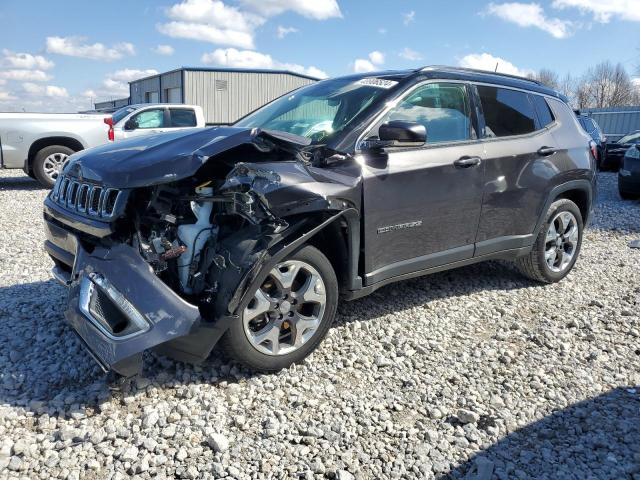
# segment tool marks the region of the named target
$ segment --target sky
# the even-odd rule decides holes
[[[358,72],[417,67],[425,65],[455,65],[494,70],[523,75],[543,68],[579,76],[589,67],[604,60],[623,63],[630,73],[640,76],[640,0],[540,0],[536,2],[401,0],[111,0],[104,2],[71,0],[0,0],[0,111],[74,111],[92,108],[92,102],[128,96],[128,81],[182,66],[234,67],[287,69],[322,78]]]

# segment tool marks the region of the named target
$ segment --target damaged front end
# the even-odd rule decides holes
[[[199,132],[188,142],[181,136],[163,147],[163,139],[137,140],[120,144],[115,166],[103,158],[103,167],[96,158],[109,156],[105,149],[77,156],[65,169],[45,203],[47,238],[45,248],[55,261],[54,276],[69,287],[68,305],[65,316],[90,352],[105,370],[112,369],[126,377],[140,372],[143,352],[152,349],[186,362],[204,361],[237,315],[260,272],[337,219],[354,226],[350,246],[358,252],[360,181],[357,166],[349,164],[343,169],[326,169],[317,163],[319,152],[271,134],[239,129],[210,129],[208,137]],[[205,143],[193,149],[194,140]]]

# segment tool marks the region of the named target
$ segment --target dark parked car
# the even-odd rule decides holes
[[[322,81],[284,95],[231,126],[142,137],[74,154],[44,204],[47,238],[45,246],[55,263],[54,276],[70,287],[65,316],[100,366],[128,376],[140,370],[144,350],[153,349],[193,363],[205,359],[220,339],[230,356],[253,368],[272,372],[302,360],[320,343],[334,319],[338,300],[360,298],[391,282],[491,259],[513,259],[528,278],[545,283],[558,282],[570,272],[579,254],[584,226],[590,216],[596,177],[590,137],[581,129],[574,114],[561,95],[535,82],[498,74],[443,67],[429,67],[416,70],[364,74]]]
[[[632,146],[640,144],[640,130],[626,135],[619,139],[618,141],[607,144],[607,165],[608,165],[617,170],[621,165],[624,157],[628,149]]]
[[[632,146],[627,150],[618,174],[618,187],[621,198],[626,199],[635,199],[640,198],[640,145],[637,144]]]
[[[581,125],[595,143],[597,148],[597,163],[598,169],[607,169],[611,167],[607,160],[607,140],[597,122],[592,118],[588,116],[579,114],[577,117]]]

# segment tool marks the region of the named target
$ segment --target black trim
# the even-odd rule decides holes
[[[87,233],[93,236],[101,238],[105,237],[114,233],[113,225],[110,223],[101,222],[67,212],[61,209],[47,196],[44,203],[44,208],[45,220],[47,220],[47,215],[56,221],[68,226],[78,231]]]
[[[365,285],[367,286],[388,280],[387,279],[405,275],[417,271],[427,270],[441,265],[458,262],[472,257],[474,252],[474,245],[470,244],[443,251],[409,259],[393,263],[382,267],[374,271],[365,274]]]
[[[588,196],[588,203],[587,214],[583,221],[584,225],[587,226],[590,219],[590,214],[593,207],[593,190],[592,185],[587,179],[579,179],[577,180],[572,180],[554,187],[549,193],[544,207],[540,213],[539,218],[533,233],[534,238],[537,236],[544,223],[548,211],[551,205],[562,193],[573,190],[580,190],[585,192]]]
[[[481,256],[502,251],[516,249],[526,247],[531,247],[535,241],[536,237],[532,234],[528,234],[526,235],[513,235],[494,238],[476,243],[475,256]]]
[[[511,260],[526,255],[530,252],[531,247],[523,247],[525,248],[496,252],[485,256],[474,257],[459,261],[445,264],[392,277],[387,278],[381,281],[365,287],[359,290],[348,291],[343,294],[344,300],[354,300],[368,295],[380,288],[391,283],[414,278],[430,274],[478,263],[488,260],[493,260],[500,259]]]

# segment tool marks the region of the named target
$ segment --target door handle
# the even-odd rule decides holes
[[[537,151],[538,155],[543,156],[550,156],[556,153],[556,149],[552,147],[543,146]]]
[[[477,156],[464,156],[459,159],[453,162],[454,166],[458,168],[469,168],[479,166],[481,163],[481,158]]]

